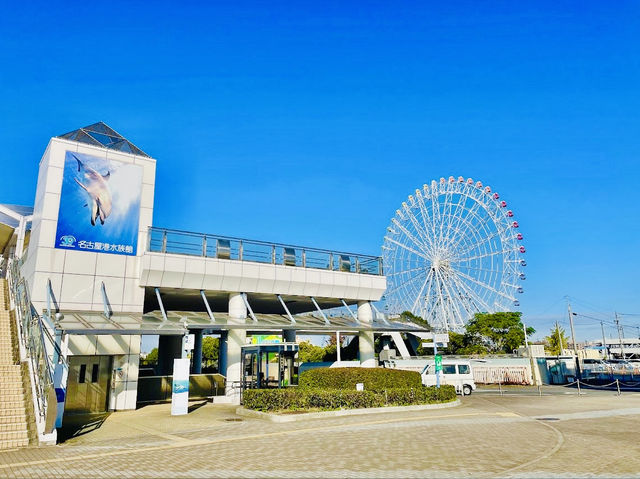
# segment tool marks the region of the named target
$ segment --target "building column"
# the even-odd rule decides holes
[[[237,319],[247,319],[247,308],[241,293],[229,293],[229,308],[228,306],[229,313],[229,317]]]
[[[173,360],[182,357],[182,348],[183,340],[182,336],[175,335],[159,335],[158,352],[158,361],[156,374],[161,376],[173,374]]]
[[[243,373],[241,369],[242,352],[241,348],[246,342],[246,330],[235,329],[227,332],[226,339],[224,347],[225,351],[225,365],[226,387],[226,396],[231,399],[234,404],[240,404],[240,394],[239,383],[242,379]]]
[[[282,335],[284,343],[285,342],[296,342],[296,331],[292,329],[284,329]]]
[[[220,363],[220,373],[225,375],[226,379],[226,395],[235,404],[240,404],[240,390],[237,386],[242,379],[243,373],[241,369],[242,352],[241,348],[246,342],[246,330],[242,329],[234,329],[221,336],[220,347],[220,352],[223,352]],[[229,317],[237,319],[245,319],[247,316],[247,309],[241,293],[229,293]]]
[[[364,331],[359,333],[359,356],[361,367],[376,367],[376,364],[374,348],[374,333],[371,331]],[[368,301],[359,301],[358,306],[357,315],[358,319],[361,323],[370,324],[373,322],[373,311],[371,305]]]
[[[202,374],[202,353],[203,331],[200,329],[193,331],[194,337],[194,347],[192,359],[192,374]]]

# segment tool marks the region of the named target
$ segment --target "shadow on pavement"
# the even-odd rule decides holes
[[[206,400],[203,400],[202,402],[191,404],[188,408],[188,412],[190,413],[196,410],[205,405],[210,401]]]
[[[76,437],[91,432],[100,428],[106,419],[111,413],[109,412],[102,413],[80,414],[65,415],[62,426],[58,431],[58,443],[62,443],[71,438]]]

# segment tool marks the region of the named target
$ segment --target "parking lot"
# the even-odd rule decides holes
[[[236,416],[233,406],[194,403],[192,412],[188,416],[171,417],[169,404],[147,406],[136,411],[120,412],[97,418],[87,429],[58,446],[17,450],[0,454],[0,477],[426,477],[472,476],[477,477],[523,477],[638,476],[640,471],[637,436],[640,425],[640,394],[627,392],[619,396],[613,391],[584,391],[579,397],[575,390],[551,386],[538,395],[537,388],[509,388],[507,392],[485,388],[462,400],[462,406],[447,409],[327,418],[290,423],[276,423]]]

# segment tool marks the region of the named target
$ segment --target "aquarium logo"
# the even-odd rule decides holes
[[[70,235],[65,235],[60,238],[59,248],[60,247],[64,247],[73,248],[75,247],[76,239],[74,236]]]
[[[175,380],[173,383],[173,393],[179,394],[188,392],[189,388],[189,384],[188,380]]]

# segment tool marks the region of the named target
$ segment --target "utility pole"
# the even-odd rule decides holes
[[[606,342],[605,333],[603,323],[604,322],[600,321],[601,325],[602,335],[602,343],[604,350],[603,350],[606,355],[606,359],[610,359],[608,350]]]
[[[525,346],[528,351],[529,346],[528,343],[527,331],[526,328],[526,325],[523,321],[523,330],[524,332]]]
[[[574,327],[573,320],[573,314],[571,310],[571,306],[569,301],[567,301],[568,312],[570,323],[573,347],[576,360],[576,369],[577,377],[581,379],[581,374],[579,360],[577,347],[575,337]]]
[[[626,359],[623,346],[621,328],[618,317],[618,313],[614,311],[615,317],[615,322],[618,330],[618,334],[620,343],[620,349],[622,357],[622,359]]]
[[[560,333],[559,328],[558,322],[556,319],[556,333],[560,346],[558,356],[562,355],[564,347],[562,337]]]

